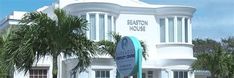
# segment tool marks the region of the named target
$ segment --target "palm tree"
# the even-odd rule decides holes
[[[234,36],[233,36],[231,37],[230,37],[226,39],[222,39],[223,46],[226,51],[232,53],[234,56]]]
[[[225,71],[224,76],[223,78],[234,78],[234,58],[233,54],[229,52],[230,53],[225,53],[225,56],[223,61],[225,65],[225,69],[226,67]]]
[[[105,54],[109,55],[113,58],[115,58],[115,52],[117,44],[120,40],[121,40],[122,36],[116,33],[112,33],[112,34],[114,41],[113,42],[111,41],[106,40],[102,40],[98,42],[97,43],[98,46],[100,46],[99,49],[101,51],[97,51],[100,52],[100,54]],[[145,43],[142,41],[140,41],[141,45],[143,49],[143,53],[142,53],[145,60],[147,58],[147,54],[146,50],[147,50]]]
[[[225,50],[226,45],[225,45],[220,45],[224,43],[217,42],[213,40],[209,39],[204,40],[200,39],[197,39],[193,41],[194,45],[194,52],[195,50],[197,54],[196,55],[197,59],[192,66],[196,70],[209,70],[211,74],[211,78],[232,78],[233,70],[233,64],[231,52],[225,52],[228,51],[227,49]],[[229,42],[225,42],[225,43],[226,44]]]
[[[225,66],[223,60],[224,57],[223,52],[221,48],[222,47],[218,47],[216,48],[214,53],[205,53],[197,55],[197,59],[193,65],[193,68],[196,70],[209,70],[211,74],[211,78],[220,78],[222,77],[224,72],[225,72]]]
[[[0,77],[3,78],[11,78],[12,74],[11,71],[13,70],[9,69],[4,69],[6,68],[3,68],[7,66],[3,63],[4,61],[2,57],[0,57],[0,73]],[[2,53],[4,49],[4,44],[6,40],[9,35],[11,30],[11,25],[10,27],[0,33],[0,56],[1,56]]]
[[[6,78],[7,74],[6,70],[3,69],[4,67],[3,59],[0,57],[0,77],[2,77]],[[0,37],[0,54],[2,52],[4,41],[2,37]]]
[[[228,69],[227,73],[227,77],[225,78],[234,78],[234,36],[232,36],[226,39],[222,39],[222,45],[224,49],[227,53],[226,54],[225,60],[224,60],[226,64],[227,69]]]
[[[53,57],[53,78],[57,78],[57,59],[58,57],[61,53],[68,57],[72,55],[76,55],[79,62],[78,63],[74,69],[80,72],[85,70],[90,64],[91,60],[91,57],[95,54],[95,47],[96,49],[94,42],[87,39],[85,35],[85,30],[87,30],[87,21],[76,16],[73,16],[69,15],[64,11],[60,9],[55,9],[54,11],[55,19],[53,19],[47,16],[47,14],[40,12],[34,12],[26,14],[23,18],[18,25],[16,25],[14,29],[6,40],[4,47],[4,50],[1,57],[5,60],[4,62],[7,66],[11,66],[15,65],[16,69],[26,72],[25,73],[32,68],[32,66],[35,61],[48,55]]]

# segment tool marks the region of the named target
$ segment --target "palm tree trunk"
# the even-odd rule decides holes
[[[57,56],[55,56],[57,55],[53,56],[53,69],[52,74],[53,72],[53,78],[57,78],[57,71],[58,73],[57,69],[58,71],[57,60]]]

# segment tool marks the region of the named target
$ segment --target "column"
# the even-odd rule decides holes
[[[86,35],[89,40],[90,38],[90,24],[89,17],[89,13],[86,13],[86,20],[89,22],[87,24],[88,28],[87,26],[88,30],[86,31]]]
[[[111,28],[111,34],[110,32],[111,37],[110,41],[113,41],[112,33],[115,33],[115,29],[114,20],[114,16],[111,16],[111,26],[112,30]]]
[[[168,26],[168,18],[165,18],[165,42],[168,43],[169,41],[169,32],[168,29],[169,31]]]
[[[189,18],[188,21],[188,43],[192,44],[192,27],[191,18]]]
[[[105,25],[105,37],[104,37],[106,41],[108,38],[108,15],[106,14],[104,15]]]
[[[95,17],[96,21],[95,19],[96,23],[95,21],[96,25],[96,36],[95,34],[97,42],[99,39],[99,13],[95,13]]]
[[[111,34],[110,34],[112,31],[112,16],[110,15],[108,15],[108,21],[107,19],[108,23],[107,21],[108,25],[108,29],[107,27],[108,30],[107,35],[108,35],[107,39],[110,40],[111,40]]]
[[[177,37],[177,27],[178,29],[177,24],[177,16],[175,16],[174,19],[174,42],[178,42],[177,39],[178,35]]]
[[[185,40],[185,18],[183,16],[182,21],[182,41],[184,44]]]
[[[170,78],[170,73],[167,69],[163,69],[162,71],[161,69],[161,77],[159,78]]]

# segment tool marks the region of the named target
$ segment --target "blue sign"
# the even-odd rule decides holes
[[[124,37],[119,41],[117,45],[116,50],[115,58],[117,66],[117,69],[120,75],[125,76],[129,76],[135,74],[136,74],[140,66],[140,70],[141,68],[141,61],[142,55],[141,51],[142,53],[142,48],[139,41],[134,37],[129,36],[125,36],[127,37]]]

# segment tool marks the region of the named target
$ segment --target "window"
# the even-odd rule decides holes
[[[29,73],[30,78],[47,78],[47,69],[33,69],[29,70],[30,75]]]
[[[189,19],[185,18],[185,23],[184,21],[185,25],[184,23],[185,27],[185,42],[188,42],[188,20]]]
[[[104,40],[105,38],[105,24],[104,15],[102,14],[100,15],[99,16],[99,40]]]
[[[113,32],[116,32],[116,22],[115,24],[116,18],[114,16],[114,26],[113,24],[114,29]]]
[[[112,40],[112,36],[111,33],[116,31],[116,17],[112,16],[111,14],[100,12],[94,13],[96,12],[90,12],[92,13],[81,14],[80,17],[86,19],[87,17],[88,23],[88,31],[86,31],[87,33],[86,35],[88,36],[90,40],[103,40],[107,39],[108,40]],[[96,25],[97,24],[99,25]]]
[[[174,18],[168,18],[168,26],[169,38],[169,42],[174,42]]]
[[[86,15],[82,15],[79,17],[86,20]],[[86,31],[87,30],[82,30],[83,33],[84,31],[85,36],[87,36]]]
[[[110,78],[110,71],[106,70],[99,70],[95,71],[95,78]]]
[[[159,18],[160,34],[160,42],[165,43],[165,42],[169,43],[167,42],[172,43],[176,42],[183,43],[188,43],[189,41],[188,42],[189,28],[189,18],[185,17],[166,17],[164,18]]]
[[[177,18],[177,42],[182,42],[182,18]]]
[[[163,18],[161,19],[160,20],[160,42],[165,42],[165,19]]]
[[[90,21],[89,19],[90,24],[89,28],[90,34],[90,39],[92,40],[96,40],[96,19],[95,14],[90,14]]]
[[[148,71],[148,78],[153,78],[153,71]]]
[[[142,78],[146,78],[146,74],[144,73],[142,73]],[[136,74],[132,76],[134,77],[132,78],[139,78],[137,76],[139,75]]]
[[[188,72],[186,71],[174,71],[174,78],[188,78]]]
[[[108,30],[107,35],[108,33],[108,39],[111,40],[112,36],[111,38],[112,26],[112,21],[111,16],[108,16]]]

